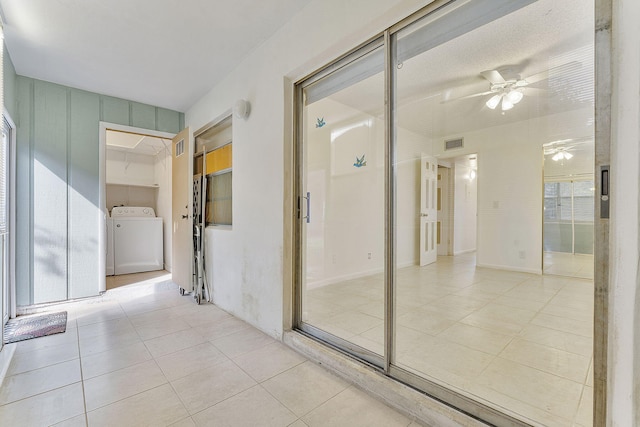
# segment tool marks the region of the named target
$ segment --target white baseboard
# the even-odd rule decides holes
[[[484,264],[476,263],[476,267],[492,269],[506,271],[520,272],[533,274],[540,275],[542,274],[542,269],[537,269],[525,268],[510,266],[498,265]]]
[[[476,251],[476,248],[471,248],[473,249],[469,249],[460,251],[456,251],[452,254],[455,256],[464,254],[471,253]]]
[[[332,277],[320,280],[307,283],[307,289],[312,289],[333,284],[339,283],[344,281],[356,279],[373,275],[383,273],[385,269],[371,269],[373,270],[368,270],[357,272]],[[397,265],[397,268],[404,268],[416,265],[419,263],[415,260],[406,262]]]

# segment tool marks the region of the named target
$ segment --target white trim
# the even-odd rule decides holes
[[[471,248],[473,249],[469,249],[460,251],[455,251],[453,254],[453,256],[461,255],[464,254],[471,253],[476,251],[476,248]]]
[[[160,131],[129,126],[100,121],[99,124],[99,205],[102,212],[100,221],[101,225],[99,229],[99,258],[98,275],[99,293],[106,292],[106,218],[108,214],[106,206],[106,131],[109,130],[134,133],[168,139],[173,139],[175,134]]]
[[[8,261],[9,271],[8,281],[10,286],[9,291],[11,304],[9,308],[9,318],[16,318],[16,290],[15,271],[16,249],[16,168],[17,136],[16,125],[5,107],[3,113],[4,117],[11,127],[11,138],[9,152],[9,213],[9,257]]]
[[[338,283],[348,280],[356,279],[373,275],[378,274],[384,273],[384,268],[377,268],[379,269],[365,270],[363,271],[336,276],[316,281],[310,282],[307,285],[307,289],[311,289]],[[408,267],[414,266],[419,267],[419,260],[414,260],[399,264],[396,266],[396,270]]]
[[[498,270],[518,272],[529,273],[538,275],[542,275],[542,270],[540,267],[539,269],[525,268],[511,266],[501,265],[482,264],[476,263],[476,267],[492,269]]]

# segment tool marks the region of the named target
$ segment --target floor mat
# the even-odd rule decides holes
[[[59,333],[66,332],[67,316],[67,311],[60,312],[22,316],[9,320],[4,328],[4,343],[6,344]]]

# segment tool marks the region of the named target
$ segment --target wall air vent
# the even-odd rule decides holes
[[[464,139],[462,138],[456,138],[458,139],[448,140],[444,142],[444,147],[445,151],[455,149],[462,148],[464,144]]]
[[[184,153],[184,140],[181,140],[177,142],[175,146],[175,157],[178,157]]]

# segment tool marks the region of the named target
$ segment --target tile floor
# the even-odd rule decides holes
[[[474,254],[454,257],[439,257],[438,262],[429,266],[404,268],[397,272],[396,312],[396,365],[538,425],[591,427],[592,398],[593,280],[558,276],[540,275],[476,268]],[[311,289],[304,295],[303,316],[308,323],[381,355],[384,339],[383,314],[383,282],[381,274]]]
[[[580,278],[584,278],[593,280],[594,270],[594,259],[593,255],[585,254],[575,254],[552,252],[545,252],[543,261],[544,263],[544,271],[549,274],[575,277]]]
[[[143,285],[116,288],[99,298],[53,308],[68,310],[69,319],[66,333],[15,343],[15,354],[0,391],[0,425],[13,426],[267,426],[414,426],[418,424],[325,370],[282,344],[213,305],[196,305],[190,296],[179,296],[176,286],[161,275],[156,281],[142,274]]]

